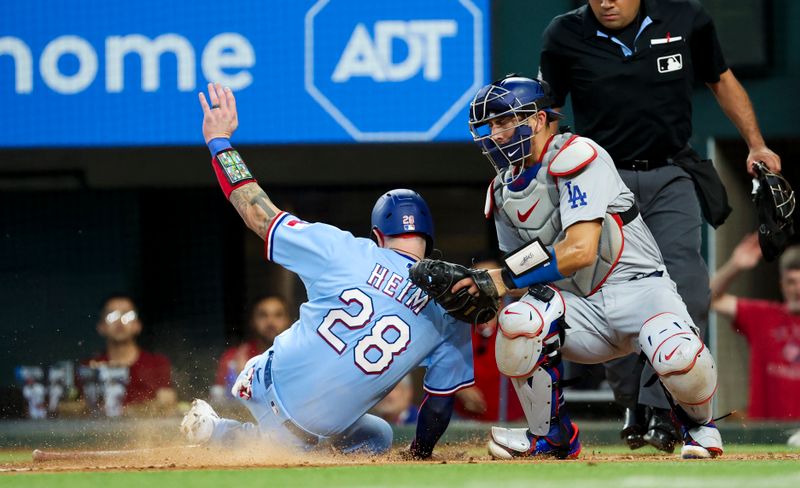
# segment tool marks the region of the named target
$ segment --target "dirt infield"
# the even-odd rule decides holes
[[[126,471],[162,470],[233,469],[261,467],[270,468],[344,466],[402,464],[420,461],[410,461],[403,453],[404,449],[397,448],[384,457],[344,456],[329,452],[300,455],[270,450],[258,449],[238,450],[234,451],[204,447],[173,446],[169,447],[139,447],[123,450],[90,452],[73,450],[58,451],[63,459],[50,459],[46,454],[54,451],[45,451],[45,460],[34,461],[32,457],[13,456],[18,460],[0,464],[0,473],[43,472],[80,472],[113,470]],[[562,461],[550,459],[535,460],[539,463],[587,463],[654,462],[679,460],[678,456],[652,452],[614,453],[602,448],[585,447],[579,459],[574,461]],[[480,443],[468,443],[443,446],[438,449],[434,459],[424,462],[437,464],[494,463],[507,462],[511,463],[530,462],[530,460],[508,461],[493,461]],[[729,453],[714,462],[750,460],[789,460],[800,461],[800,452],[766,452],[737,452]]]

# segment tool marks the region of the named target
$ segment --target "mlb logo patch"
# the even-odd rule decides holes
[[[657,58],[658,72],[661,73],[667,73],[681,70],[683,66],[682,61],[682,54],[674,54],[672,55],[665,56]]]

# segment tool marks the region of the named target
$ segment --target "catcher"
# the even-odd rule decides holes
[[[412,267],[410,277],[456,317],[477,323],[496,311],[496,300],[510,290],[529,288],[525,296],[500,311],[495,357],[500,371],[511,378],[526,415],[528,428],[510,429],[493,426],[488,448],[493,457],[504,459],[523,456],[577,457],[581,449],[578,427],[570,421],[563,399],[562,357],[580,363],[599,363],[640,350],[651,363],[661,380],[648,387],[666,388],[673,405],[673,416],[683,435],[682,458],[710,458],[722,454],[722,439],[712,419],[712,401],[717,385],[717,372],[713,358],[701,339],[666,269],[656,243],[639,214],[633,195],[621,180],[608,153],[591,140],[567,133],[557,134],[548,85],[540,81],[512,75],[482,88],[471,102],[470,127],[475,141],[498,172],[489,189],[485,209],[487,218],[495,218],[500,249],[507,253],[502,269],[474,270],[441,261],[425,260]]]

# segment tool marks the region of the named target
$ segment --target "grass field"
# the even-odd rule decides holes
[[[537,461],[494,462],[487,459],[480,448],[472,445],[466,450],[451,451],[435,463],[407,463],[391,457],[387,460],[363,460],[357,464],[339,465],[333,460],[324,465],[304,465],[305,462],[273,467],[226,466],[223,470],[216,467],[199,468],[179,465],[145,465],[135,463],[115,465],[77,467],[44,463],[32,464],[29,451],[0,451],[0,467],[19,470],[0,474],[0,487],[65,487],[151,487],[155,488],[190,487],[264,486],[355,487],[379,486],[400,487],[510,487],[547,486],[551,482],[567,482],[563,486],[634,488],[651,486],[685,488],[729,488],[743,486],[750,488],[800,487],[800,451],[777,445],[729,446],[724,457],[716,460],[683,461],[649,451],[632,452],[620,447],[585,448],[581,459],[576,461]]]

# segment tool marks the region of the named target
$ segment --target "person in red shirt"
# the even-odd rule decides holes
[[[136,406],[135,410],[148,409],[152,406],[158,407],[159,413],[175,407],[177,398],[171,383],[171,364],[166,356],[146,351],[138,345],[137,338],[143,328],[135,304],[129,296],[121,295],[114,295],[105,299],[96,328],[99,334],[106,339],[105,351],[81,363],[96,371],[96,380],[103,402],[106,415],[115,416],[122,414],[123,407]],[[83,388],[85,397],[87,388],[84,383]]]
[[[732,319],[732,326],[747,339],[750,347],[750,372],[749,417],[759,419],[799,420],[800,416],[800,246],[789,247],[779,259],[780,284],[784,302],[741,298],[725,293],[732,280],[743,271],[753,269],[762,257],[756,233],[745,237],[734,250],[730,258],[717,272],[711,282],[712,306],[715,311]]]
[[[291,324],[287,303],[281,298],[277,296],[265,296],[256,300],[251,310],[249,322],[249,340],[225,350],[220,358],[215,380],[215,384],[211,392],[212,399],[219,400],[226,398],[233,398],[230,394],[231,388],[247,360],[263,352],[272,346],[274,339],[281,333],[289,328]]]

